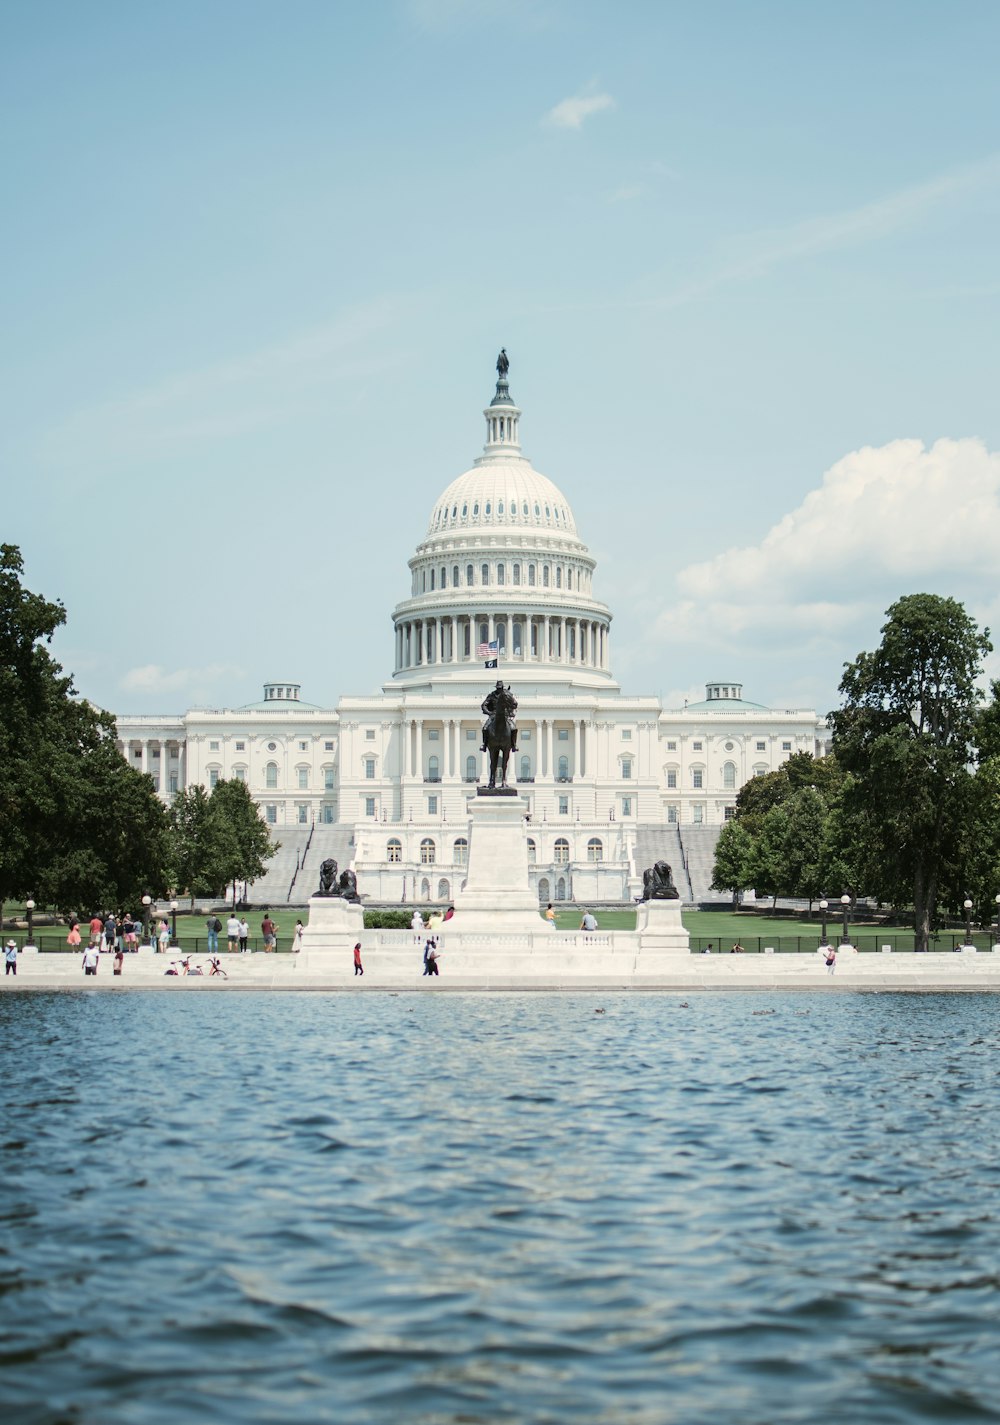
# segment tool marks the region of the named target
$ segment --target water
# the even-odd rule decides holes
[[[998,998],[976,995],[384,995],[108,995],[85,993],[0,996],[5,1102],[0,1114],[0,1411],[6,1424],[174,1425],[178,1422],[425,1422],[429,1425],[566,1422],[859,1422],[1000,1421]]]

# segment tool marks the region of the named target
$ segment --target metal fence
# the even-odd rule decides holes
[[[821,942],[818,934],[778,936],[741,937],[739,943],[745,953],[762,954],[769,948],[776,954],[815,954]],[[915,952],[914,932],[909,932],[871,933],[853,935],[850,943],[861,953],[880,953],[886,945],[894,952]],[[691,953],[703,953],[709,949],[714,953],[729,953],[733,942],[716,937],[691,935],[690,943]],[[928,949],[933,952],[952,952],[967,942],[964,933],[948,931],[931,937]],[[990,952],[996,942],[993,934],[984,932],[972,936],[970,943],[980,952]],[[836,948],[839,942],[839,934],[828,941]]]

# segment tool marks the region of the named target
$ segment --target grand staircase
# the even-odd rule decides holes
[[[316,823],[308,827],[282,828],[276,838],[280,843],[279,849],[268,865],[266,874],[252,885],[250,896],[255,905],[305,904],[318,887],[320,866],[325,859],[333,856],[342,872],[350,866],[354,856],[354,830],[352,825]]]
[[[691,905],[722,898],[711,887],[715,849],[721,827],[686,825],[682,827],[660,823],[640,824],[636,829],[635,848],[635,867],[638,875],[659,860],[666,860],[672,868],[675,882],[682,899]]]

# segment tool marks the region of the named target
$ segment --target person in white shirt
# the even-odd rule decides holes
[[[85,976],[96,976],[99,962],[99,949],[98,944],[92,941],[84,951],[82,959],[82,965],[84,969]]]
[[[424,923],[422,915],[419,909],[415,909],[411,919],[411,928],[415,931],[420,930],[424,928]]]
[[[582,918],[580,928],[587,932],[592,932],[598,930],[598,924],[594,915],[589,910],[584,913]]]
[[[239,950],[240,926],[240,921],[233,913],[228,917],[227,924],[227,929],[228,949],[233,952]]]
[[[241,953],[248,953],[248,943],[250,932],[250,926],[245,917],[240,919],[239,926],[239,949]]]

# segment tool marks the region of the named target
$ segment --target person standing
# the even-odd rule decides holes
[[[228,950],[231,952],[237,952],[240,947],[239,943],[240,937],[240,922],[233,911],[228,917],[226,931],[227,929]]]
[[[165,917],[160,920],[158,932],[159,953],[164,954],[168,952],[170,944],[170,928]]]
[[[121,976],[123,971],[124,956],[124,952],[121,945],[117,945],[115,951],[113,966],[113,976]]]
[[[415,908],[411,920],[411,929],[416,932],[421,931],[424,927],[424,921],[421,913],[419,909]]]
[[[553,907],[552,903],[548,903],[544,918],[546,922],[551,929],[557,928],[556,914]]]
[[[101,915],[95,912],[90,921],[89,926],[91,940],[102,937],[103,932],[103,919]]]
[[[827,953],[825,957],[825,964],[827,968],[827,973],[831,976],[835,974],[837,959],[837,953],[833,945],[827,946]]]
[[[110,912],[104,921],[103,932],[105,947],[108,952],[112,952],[116,949],[117,931],[117,921],[114,912]]]
[[[81,943],[81,936],[79,930],[78,925],[74,923],[69,930],[67,937],[67,944],[71,947],[78,947]]]
[[[297,954],[301,952],[304,932],[304,926],[301,919],[297,919],[292,938],[292,953]]]
[[[247,953],[250,930],[249,923],[245,917],[241,917],[239,924],[239,947],[240,953]]]
[[[222,929],[222,924],[217,915],[213,913],[208,918],[206,922],[207,940],[207,945],[208,953],[211,954],[218,952],[218,940],[219,934]]]
[[[364,972],[361,957],[361,942],[355,944],[353,953],[354,967],[354,973],[355,977],[359,976],[363,976]]]
[[[264,918],[261,925],[261,931],[264,941],[264,948],[265,952],[270,953],[274,951],[276,947],[276,928],[269,911],[266,909]]]
[[[5,977],[13,974],[16,978],[17,970],[17,947],[15,939],[9,939],[6,944],[5,951]]]
[[[99,943],[93,938],[83,952],[82,963],[85,976],[96,976],[99,962]]]

